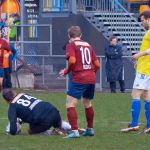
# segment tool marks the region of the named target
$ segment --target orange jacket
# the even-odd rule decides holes
[[[4,55],[3,62],[2,66],[3,64],[3,68],[9,68],[9,55],[11,54],[10,50],[9,52],[6,50],[4,50]]]
[[[9,66],[9,55],[11,54],[11,50],[9,45],[4,39],[0,38],[0,68],[8,68]]]

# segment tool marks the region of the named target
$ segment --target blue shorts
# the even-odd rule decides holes
[[[95,84],[83,84],[72,82],[70,82],[68,92],[67,90],[67,95],[71,96],[77,99],[81,99],[81,97],[88,99],[90,99],[90,100],[94,98]]]
[[[0,77],[3,78],[4,76],[4,69],[2,68],[0,68]]]

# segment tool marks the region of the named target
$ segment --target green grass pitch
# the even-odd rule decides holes
[[[95,110],[95,137],[85,137],[81,136],[80,138],[76,139],[64,139],[59,136],[48,136],[50,137],[42,136],[29,136],[27,133],[27,125],[23,125],[22,131],[21,135],[13,136],[9,136],[5,135],[5,127],[7,123],[7,108],[8,106],[0,96],[0,150],[145,150],[149,149],[150,135],[131,133],[126,134],[120,133],[120,128],[126,127],[127,123],[125,123],[130,121],[130,93],[121,94],[121,93],[116,94],[102,93],[96,93],[93,103]],[[55,105],[61,111],[62,118],[66,120],[65,97],[66,97],[64,93],[59,93],[37,92],[32,92],[32,96],[33,95],[46,101],[48,101]],[[83,127],[87,126],[85,124],[84,111],[81,104],[79,103],[77,108],[78,110],[79,126],[83,128]],[[140,116],[141,130],[144,128],[145,123],[144,110],[142,105],[142,112]]]

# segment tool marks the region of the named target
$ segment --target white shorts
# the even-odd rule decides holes
[[[134,89],[150,90],[150,75],[146,75],[138,73],[137,73],[134,81],[133,88]]]

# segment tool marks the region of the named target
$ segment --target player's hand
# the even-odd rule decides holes
[[[140,57],[139,53],[135,54],[130,58],[133,60],[138,60],[139,56]]]
[[[137,63],[134,63],[134,68],[136,71],[137,65]]]
[[[65,76],[67,73],[67,69],[65,68],[61,70],[60,69],[59,76]]]
[[[64,70],[66,69],[62,69],[61,71],[60,69],[59,76],[64,76]]]
[[[9,56],[9,54],[4,54],[4,58],[8,58]]]

